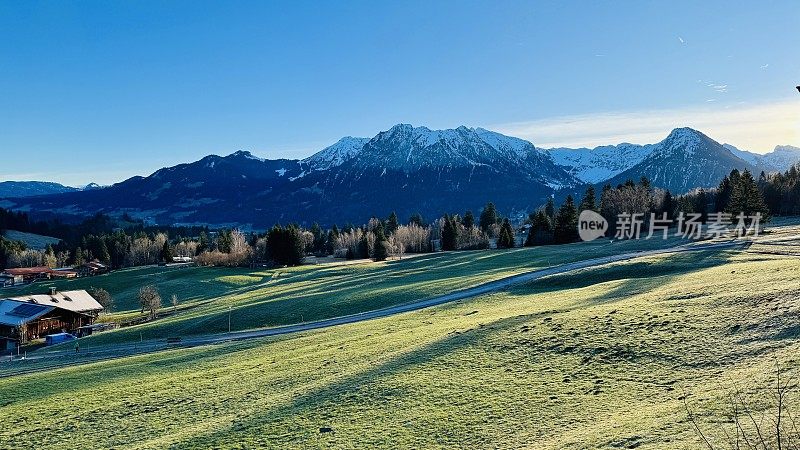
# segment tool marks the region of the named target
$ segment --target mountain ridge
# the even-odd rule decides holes
[[[237,151],[226,156],[208,155],[198,160],[160,169],[147,176],[136,176],[107,187],[29,197],[17,196],[0,201],[0,206],[78,216],[99,212],[113,215],[122,213],[159,223],[265,228],[277,222],[361,222],[374,214],[383,215],[395,209],[401,217],[418,211],[430,217],[448,211],[477,210],[488,201],[494,201],[501,211],[525,211],[537,207],[553,194],[567,192],[580,193],[586,184],[617,184],[646,175],[654,185],[680,194],[696,187],[714,187],[732,168],[754,170],[759,167],[736,155],[734,150],[691,128],[675,128],[662,142],[642,145],[625,143],[588,149],[542,149],[527,141],[481,128],[458,127],[441,131],[399,123],[369,139],[348,136],[302,160],[260,158],[247,151]]]

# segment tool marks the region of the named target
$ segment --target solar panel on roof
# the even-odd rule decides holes
[[[31,304],[23,304],[16,307],[12,310],[7,313],[9,315],[25,318],[33,316],[47,309],[39,305]]]

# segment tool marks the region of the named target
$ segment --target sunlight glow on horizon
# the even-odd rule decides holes
[[[568,147],[573,148],[585,147],[590,148],[605,145],[614,145],[625,142],[639,144],[652,144],[663,140],[673,128],[690,127],[702,132],[718,142],[730,144],[740,149],[762,154],[770,152],[778,145],[790,145],[800,147],[800,98],[755,104],[745,103],[723,106],[619,112],[605,112],[548,118],[539,120],[491,125],[488,129],[527,140],[540,148]]]

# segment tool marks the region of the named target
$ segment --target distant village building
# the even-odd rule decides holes
[[[74,333],[88,325],[92,325],[103,308],[86,290],[57,292],[52,288],[50,294],[32,295],[0,299],[0,350],[9,350],[33,340],[60,333]]]
[[[96,260],[82,265],[77,268],[77,272],[79,276],[93,276],[103,274],[108,272],[109,270],[108,266],[105,265]]]

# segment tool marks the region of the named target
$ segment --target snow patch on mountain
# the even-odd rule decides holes
[[[356,156],[370,139],[347,136],[342,138],[334,144],[301,161],[310,167],[312,171],[328,170],[332,168],[337,167]]]
[[[544,150],[551,156],[555,163],[563,167],[569,172],[585,183],[597,183],[609,179],[639,163],[653,151],[653,145],[640,145],[623,143],[618,145],[599,146],[592,149],[584,148],[573,149],[569,148],[556,148]]]
[[[773,151],[765,154],[761,154],[739,149],[731,144],[724,144],[723,146],[736,156],[768,172],[783,172],[789,169],[793,165],[800,163],[800,148],[788,145],[780,146],[776,146]]]

